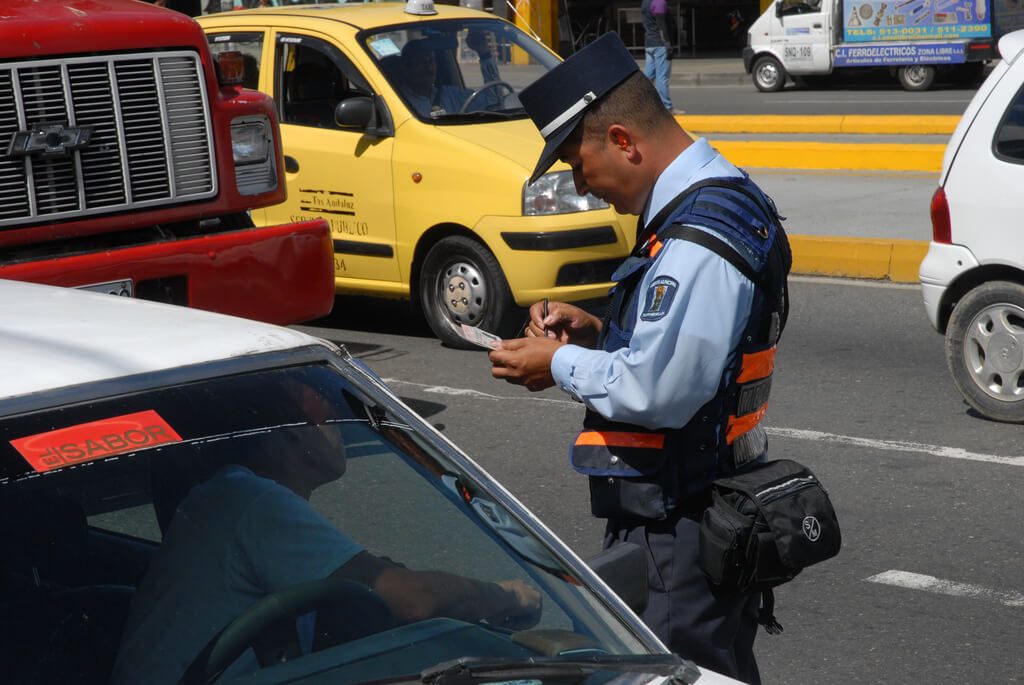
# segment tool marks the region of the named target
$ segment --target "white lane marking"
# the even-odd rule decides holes
[[[946,580],[927,575],[897,570],[889,570],[865,579],[866,581],[949,596],[979,599],[995,602],[1014,608],[1024,607],[1024,594],[1006,591],[1001,591],[975,585]]]
[[[882,450],[922,453],[945,458],[969,460],[1018,466],[1024,466],[1024,457],[1008,457],[971,452],[960,448],[902,441],[881,440],[840,435],[808,430],[771,427],[767,427],[766,432],[782,437],[823,442],[830,442]]]
[[[772,435],[793,439],[835,443],[886,451],[912,452],[950,459],[957,459],[1018,466],[1024,466],[1024,456],[1011,457],[971,452],[960,448],[912,442],[862,438],[809,430],[774,427],[768,426],[765,430]],[[581,404],[572,400],[524,396],[504,396],[485,393],[477,390],[440,385],[423,384],[394,378],[388,378],[384,381],[391,386],[403,385],[415,387],[423,392],[455,396],[466,396],[495,401],[520,401],[539,402],[576,407]]]
[[[483,399],[498,401],[508,401],[512,400],[563,404],[569,406],[579,407],[580,403],[569,400],[543,398],[539,397],[507,396],[494,395],[472,389],[462,388],[456,388],[449,386],[424,384],[393,378],[384,378],[384,382],[390,386],[403,385],[415,387],[426,393],[460,396],[468,396]]]

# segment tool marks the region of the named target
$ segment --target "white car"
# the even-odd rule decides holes
[[[201,311],[84,291],[0,280],[0,640],[5,683],[367,683],[571,682],[578,683],[735,683],[670,654],[627,606],[646,602],[646,569],[641,548],[624,546],[584,564],[518,501],[441,434],[401,402],[367,367],[334,345],[294,330]],[[435,597],[449,597],[442,587],[407,617],[392,593],[418,584],[382,583],[386,572],[399,579],[420,571],[443,575],[452,588],[477,587],[477,602],[428,609]]]
[[[930,204],[934,235],[919,274],[926,311],[933,326],[945,336],[946,357],[952,377],[967,403],[982,416],[999,421],[1024,423],[1024,87],[1024,30],[1005,35],[998,43],[1001,59],[972,99],[946,148],[939,184]]]

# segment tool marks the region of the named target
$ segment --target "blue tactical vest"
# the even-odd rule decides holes
[[[710,178],[686,189],[653,218],[638,238],[633,253],[612,277],[617,282],[602,330],[600,348],[609,352],[629,345],[639,304],[647,310],[653,302],[639,303],[640,297],[658,298],[656,285],[645,295],[638,287],[666,238],[694,241],[721,255],[757,285],[749,321],[721,378],[718,392],[681,428],[654,430],[631,424],[611,421],[590,410],[569,455],[574,469],[589,476],[593,515],[610,518],[665,519],[677,506],[701,502],[712,481],[764,458],[768,441],[760,422],[766,411],[777,341],[788,313],[787,277],[791,264],[789,244],[773,202],[744,174],[743,178]]]

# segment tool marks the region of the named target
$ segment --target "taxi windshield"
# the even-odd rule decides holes
[[[77,650],[97,676],[84,682],[153,683],[206,682],[290,682],[314,674],[330,674],[331,682],[359,682],[416,673],[452,658],[514,659],[590,655],[639,655],[652,651],[588,586],[492,483],[411,411],[328,364],[307,364],[189,382],[14,416],[0,422],[0,500],[5,569],[0,618],[9,641],[5,669],[21,682],[62,682],[60,664]],[[89,614],[85,624],[67,620],[67,615]]]
[[[489,19],[467,19],[409,23],[366,32],[361,37],[361,41],[384,75],[412,112],[421,119],[441,123],[464,123],[489,119],[522,118],[525,114],[518,97],[519,92],[560,61],[539,42],[510,23]]]

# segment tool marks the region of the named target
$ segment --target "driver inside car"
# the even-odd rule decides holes
[[[520,580],[485,582],[440,571],[410,569],[370,553],[330,524],[307,502],[315,488],[341,478],[347,467],[339,426],[327,424],[332,410],[315,389],[305,386],[295,391],[313,427],[260,435],[241,444],[252,453],[230,459],[209,479],[190,489],[177,507],[161,545],[132,601],[111,683],[177,684],[197,656],[228,624],[261,598],[304,582],[331,577],[345,578],[371,588],[382,601],[393,623],[404,624],[441,616],[468,621],[486,620],[512,630],[535,626],[541,615],[540,593]],[[381,623],[381,617],[364,617],[365,610],[322,607],[297,619],[291,633],[305,654],[310,652],[322,618],[327,624]],[[237,676],[260,668],[256,652],[250,648],[229,666],[224,675]]]
[[[473,94],[474,90],[437,82],[437,58],[436,50],[441,49],[436,39],[426,38],[413,40],[406,43],[401,52],[401,76],[400,89],[408,102],[421,116],[435,116],[441,114],[459,113]],[[479,64],[484,85],[501,81],[492,46],[489,32],[471,28],[466,35],[466,45],[479,54]],[[499,107],[502,102],[502,94],[499,88],[481,88],[466,110],[475,111]]]

